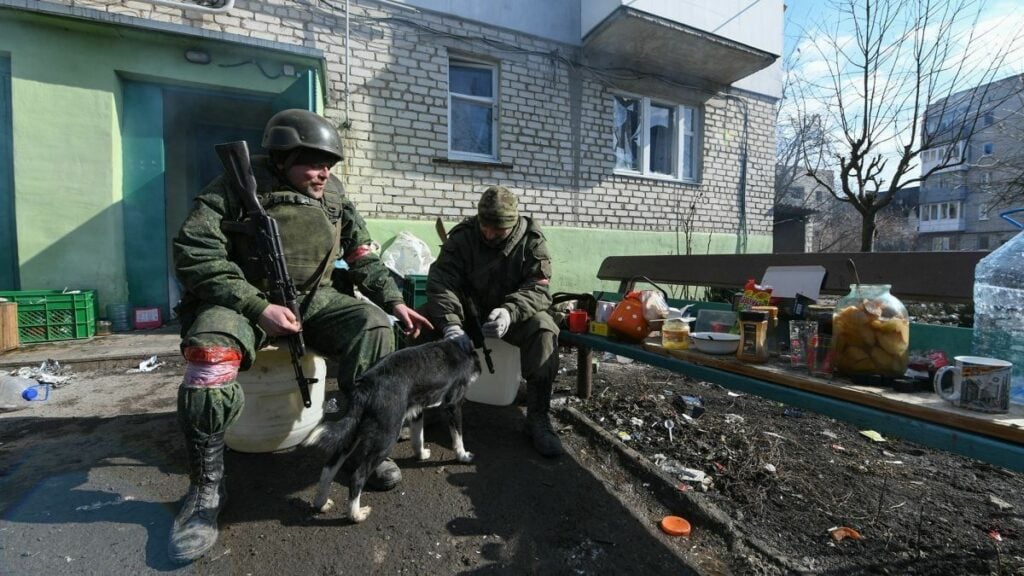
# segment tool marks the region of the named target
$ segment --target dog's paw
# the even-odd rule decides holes
[[[366,520],[370,513],[373,508],[369,506],[361,507],[356,510],[350,514],[350,519],[356,523],[360,523]]]
[[[334,502],[332,499],[328,498],[325,503],[318,507],[314,502],[313,506],[317,513],[325,513],[329,511],[334,506]]]
[[[457,457],[458,461],[462,463],[470,463],[474,458],[474,454],[471,452],[465,451],[458,454]]]
[[[429,460],[431,456],[431,451],[427,448],[422,448],[418,455],[418,459],[422,461]]]

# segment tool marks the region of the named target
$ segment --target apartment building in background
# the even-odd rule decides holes
[[[940,136],[934,146],[922,152],[920,160],[923,175],[938,167],[921,184],[918,202],[918,236],[915,247],[919,251],[965,250],[994,250],[1021,230],[998,216],[1000,212],[1022,206],[1018,203],[1000,201],[1009,183],[1024,172],[1024,75],[1017,75],[961,92],[929,105],[925,113],[924,130]]]

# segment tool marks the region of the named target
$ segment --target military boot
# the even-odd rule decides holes
[[[224,432],[210,435],[205,442],[187,439],[190,474],[190,485],[181,509],[173,524],[168,548],[169,558],[175,563],[186,563],[198,559],[213,547],[218,537],[217,518],[227,499],[226,489],[223,482],[224,470]]]
[[[564,451],[560,440],[554,431],[549,417],[552,383],[534,383],[527,383],[527,418],[524,430],[531,439],[535,450],[543,456],[550,458],[560,456]]]

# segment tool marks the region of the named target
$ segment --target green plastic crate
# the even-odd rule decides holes
[[[0,292],[0,298],[18,303],[18,326],[19,336],[22,344],[38,343],[64,340],[89,338],[95,335],[96,308],[95,303],[95,290],[84,290],[77,293],[63,293],[59,291],[22,291]]]
[[[415,309],[426,303],[427,299],[426,291],[427,275],[410,275],[405,276],[403,286],[403,297],[406,305]]]

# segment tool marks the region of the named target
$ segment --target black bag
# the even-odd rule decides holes
[[[597,300],[592,294],[586,293],[555,293],[552,297],[552,306],[549,308],[549,312],[555,321],[557,325],[563,328],[567,328],[566,320],[569,304],[574,304],[574,309],[586,311],[591,321],[595,318],[597,306]]]

